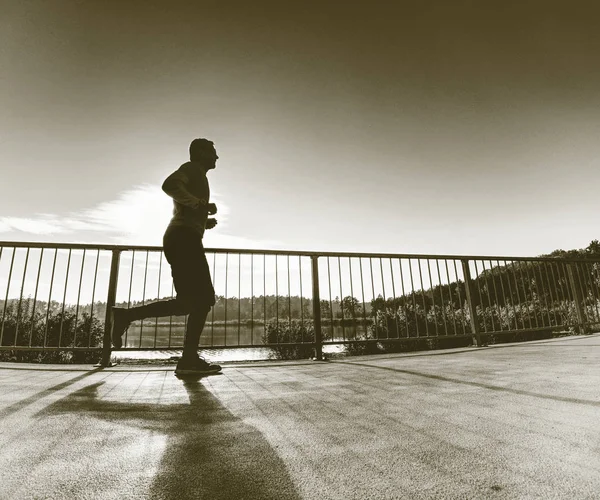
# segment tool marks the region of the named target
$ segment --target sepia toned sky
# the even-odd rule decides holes
[[[600,237],[600,64],[600,8],[592,1],[364,1],[242,2],[158,0],[3,1],[0,22],[0,240],[112,243],[159,245],[170,216],[171,200],[159,190],[163,179],[188,159],[188,143],[197,136],[214,140],[220,157],[217,169],[208,173],[220,224],[205,236],[206,247],[443,254],[538,255],[559,248],[581,248]]]

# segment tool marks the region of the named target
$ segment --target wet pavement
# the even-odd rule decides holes
[[[327,362],[264,362],[226,365],[220,375],[182,381],[174,376],[174,366],[118,366],[101,370],[90,367],[0,363],[0,499],[50,498],[263,499],[527,498],[598,498],[600,487],[600,334],[489,347],[345,358]]]

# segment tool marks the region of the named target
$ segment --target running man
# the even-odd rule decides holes
[[[132,321],[155,317],[189,315],[185,335],[183,352],[175,371],[175,375],[200,374],[209,374],[221,371],[221,366],[214,364],[210,364],[198,356],[198,346],[208,313],[215,302],[215,294],[202,241],[205,229],[213,229],[217,223],[216,219],[207,217],[216,213],[218,209],[214,203],[209,203],[210,193],[208,181],[206,175],[208,171],[215,168],[218,157],[213,142],[206,139],[194,139],[189,147],[190,161],[184,164],[164,181],[161,189],[174,200],[173,216],[163,236],[163,245],[165,256],[171,267],[171,272],[176,293],[176,298],[131,308],[113,308],[112,344],[118,349],[122,347],[122,337]]]

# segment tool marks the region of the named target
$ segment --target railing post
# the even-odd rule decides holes
[[[112,341],[111,337],[112,325],[112,308],[116,302],[116,297],[118,274],[121,250],[116,249],[112,250],[112,255],[108,290],[106,310],[105,321],[102,356],[99,366],[104,367],[112,366],[110,360],[112,351],[111,347]]]
[[[477,313],[473,298],[474,296],[474,287],[471,276],[469,265],[469,261],[465,259],[461,260],[464,278],[465,280],[465,288],[467,301],[469,309],[470,320],[473,337],[473,346],[482,347],[483,345],[481,338],[479,322],[478,323]]]
[[[321,361],[323,358],[322,348],[323,348],[322,340],[321,319],[320,297],[318,271],[318,255],[312,255],[311,258],[312,279],[313,291],[312,289],[314,328],[314,339],[315,359]]]
[[[569,279],[569,283],[574,300],[576,312],[578,320],[578,327],[579,334],[583,334],[587,333],[585,326],[585,318],[584,311],[582,306],[583,300],[582,290],[580,285],[580,281],[574,268],[572,263],[567,263],[567,267]]]

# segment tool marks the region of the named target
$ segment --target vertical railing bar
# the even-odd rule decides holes
[[[228,262],[229,252],[226,252],[225,269],[225,305],[224,312],[225,316],[224,317],[224,345],[227,345],[227,324],[228,316],[227,318],[228,302]]]
[[[548,271],[546,264],[543,262],[540,263],[543,268],[546,276],[546,280],[548,284],[548,286],[550,297],[552,304],[552,310],[554,314],[554,321],[557,326],[558,322],[556,314],[556,309],[553,291],[552,290],[552,285],[550,282]],[[550,317],[550,310],[548,310],[548,313]]]
[[[573,266],[575,269],[576,276],[575,281],[579,282],[579,289],[581,300],[581,305],[580,309],[583,313],[583,323],[588,323],[588,317],[587,308],[585,303],[586,295],[582,284],[583,280],[581,278],[581,273],[579,272],[580,266],[579,262],[574,262]]]
[[[363,326],[365,330],[365,340],[367,337],[366,333],[368,328],[366,314],[365,294],[364,291],[364,281],[362,263],[362,257],[359,257],[359,269],[361,280],[361,292],[362,296],[363,314]]]
[[[30,247],[28,247],[26,251],[26,255],[23,273],[23,276],[21,288],[19,296],[19,300],[17,310],[15,330],[14,346],[18,345],[17,344],[18,333],[20,321],[20,314],[23,296],[24,290],[24,286],[26,279],[26,274],[27,270],[30,251]]]
[[[289,254],[287,254],[287,261],[288,289],[288,315],[290,332],[291,334],[292,326],[291,303],[291,290],[290,269],[290,265]]]
[[[494,320],[494,309],[492,305],[492,297],[490,294],[490,284],[488,274],[492,274],[491,268],[489,273],[486,272],[487,270],[485,266],[485,260],[481,259],[481,274],[484,275],[483,277],[485,285],[485,289],[488,299],[488,303],[487,310],[490,311],[490,315],[492,324],[492,331],[496,331],[496,323]],[[477,261],[473,261],[475,262],[475,271],[478,273],[477,282],[478,284],[480,280],[479,272],[477,268]],[[484,314],[483,299],[481,295],[481,313]],[[492,282],[494,281],[494,277],[492,275]],[[485,330],[485,320],[483,323]]]
[[[381,281],[382,285],[382,292],[384,300],[384,305],[387,301],[387,299],[385,289],[384,276],[383,269],[382,258],[381,257],[379,258],[380,264]]]
[[[592,278],[596,287],[595,297],[595,301],[598,312],[598,319],[600,322],[600,307],[598,303],[600,302],[600,283],[596,280],[600,280],[600,274],[599,270],[600,266],[600,261],[592,263]]]
[[[394,315],[394,320],[396,324],[397,336],[398,340],[400,338],[399,329],[398,307],[398,303],[395,291],[395,287],[393,267],[393,263],[392,258],[389,258],[390,268],[391,279],[393,299]]]
[[[428,319],[427,308],[426,298],[423,280],[422,277],[422,273],[421,260],[422,259],[418,258],[417,261],[419,271],[419,275],[421,288],[421,292],[423,300],[424,310],[424,318],[426,329],[426,336],[429,337]]]
[[[51,299],[54,277],[56,264],[58,249],[55,249],[55,252],[53,262],[50,285],[49,290],[49,295],[47,308],[46,317],[44,337],[44,342],[43,347],[47,347],[47,334],[48,330],[49,314],[51,303]],[[1,338],[0,340],[0,346],[1,344]]]
[[[508,304],[506,300],[506,293],[504,290],[504,278],[502,275],[502,271],[500,268],[500,262],[498,259],[496,262],[496,269],[498,269],[498,278],[500,281],[500,288],[502,291],[502,301],[504,305],[504,309],[506,312],[506,319],[508,320],[509,314],[508,313]],[[507,328],[510,331],[510,321],[508,321]],[[500,323],[502,326],[502,315],[498,315],[500,316]],[[492,265],[492,261],[490,259],[490,265]]]
[[[586,333],[586,319],[583,307],[584,298],[580,288],[578,289],[577,283],[578,279],[573,268],[576,267],[576,263],[572,262],[567,262],[566,264],[569,275],[569,282],[572,289],[572,293],[574,300],[574,305],[577,316],[577,329],[579,334],[583,334]]]
[[[266,296],[266,254],[263,254],[263,310],[263,314],[264,318],[263,320],[265,332],[266,334],[267,318]]]
[[[587,275],[590,277],[590,290],[593,300],[594,304],[594,308],[596,312],[595,317],[596,319],[600,320],[600,311],[598,307],[598,301],[597,297],[598,287],[595,281],[595,275],[594,262],[585,263]]]
[[[482,341],[480,330],[480,326],[474,300],[474,296],[475,290],[470,270],[470,261],[467,259],[461,259],[462,268],[466,286],[465,288],[469,310],[473,344],[481,348],[484,344]],[[477,267],[475,264],[475,271],[477,272]]]
[[[62,336],[62,332],[64,323],[64,314],[66,301],[66,297],[68,285],[68,281],[70,268],[70,264],[72,252],[72,249],[69,249],[66,274],[65,285],[63,297],[63,303],[62,307],[61,320],[59,334],[58,347],[61,347]]]
[[[215,318],[214,320],[216,304],[215,302],[215,306],[214,305],[211,309],[211,345],[214,345],[214,336]],[[216,287],[216,262],[217,254],[213,252],[213,272],[212,279]],[[215,301],[216,301],[217,296],[216,298],[216,291],[215,294]]]
[[[488,309],[490,312],[491,321],[492,325],[492,331],[496,331],[494,319],[494,313],[495,309],[492,305],[491,297],[490,292],[490,287],[489,283],[487,270],[485,264],[485,260],[482,259],[481,264],[482,262],[482,274],[484,275],[485,285],[486,290],[488,298]],[[482,306],[482,314],[484,312]],[[491,268],[489,273],[491,275]],[[493,274],[492,276],[492,283],[493,281]],[[485,326],[485,320],[484,322],[484,328]]]
[[[111,366],[112,341],[111,336],[111,332],[113,324],[112,308],[116,305],[116,298],[120,265],[121,250],[113,249],[111,252],[111,261],[109,275],[109,280],[106,301],[106,309],[104,321],[104,326],[102,352],[101,359],[97,366],[104,367]]]
[[[253,335],[254,327],[254,271],[253,254],[250,254],[250,258],[251,262],[250,261],[251,275],[251,292],[250,296],[251,306],[251,345],[254,345]]]
[[[162,269],[162,262],[163,252],[162,249],[159,253],[159,264],[158,277],[157,296],[157,300],[160,301],[161,300],[160,295],[160,289]],[[159,320],[158,315],[155,319],[155,323],[154,342],[153,346],[155,349],[157,344],[158,326],[158,322]]]
[[[541,288],[542,286],[542,291],[545,307],[546,305],[546,314],[548,318],[548,326],[552,326],[552,321],[550,315],[550,307],[548,304],[548,300],[546,294],[546,287],[544,283],[543,276],[541,269],[542,265],[540,261],[536,262],[536,268],[533,270],[534,274],[536,270],[539,277]],[[543,323],[545,321],[544,314],[542,316]]]
[[[408,259],[410,276],[411,286],[411,292],[413,303],[413,312],[415,319],[415,323],[416,333],[417,337],[420,337],[418,322],[418,320],[416,298],[415,296],[416,294],[414,283],[411,258]]]
[[[0,346],[3,345],[3,336],[6,312],[11,279],[15,252],[16,252],[16,248],[13,248],[11,263],[7,285],[6,295],[4,303],[2,318],[2,324],[0,332]],[[0,247],[0,260],[3,252],[4,247]]]
[[[580,274],[578,270],[578,272],[580,287],[582,290],[582,304],[585,315],[586,323],[593,323],[590,317],[587,304],[588,300],[588,284],[587,275],[585,271],[586,263],[582,262],[578,263],[577,267],[581,269]]]
[[[550,315],[550,309],[554,314],[554,321],[555,325],[558,325],[558,321],[556,317],[556,306],[554,302],[554,295],[552,292],[552,285],[550,282],[550,276],[548,273],[548,269],[544,262],[539,262],[540,274],[542,274],[542,268],[546,277],[546,283],[548,283],[548,292],[550,295],[550,302],[551,306],[548,307],[548,326],[552,326],[552,319]]]
[[[171,348],[172,346],[172,325],[173,317],[171,314],[169,317],[169,330],[168,343],[168,347]],[[173,297],[175,292],[174,287],[174,282],[172,282],[171,298],[172,297]],[[184,335],[185,337],[185,333],[184,331]]]
[[[445,266],[448,283],[449,295],[450,307],[452,311],[453,327],[454,336],[458,333],[456,325],[456,315],[453,298],[452,294],[451,283],[448,266],[448,260],[444,259]],[[457,284],[457,292],[458,290],[458,282]]]
[[[563,291],[563,286],[561,282],[560,264],[557,262],[553,262],[550,266],[553,277],[555,281],[560,287],[560,297],[558,297],[559,305],[561,312],[561,316],[564,312],[564,322],[561,318],[560,325],[564,325],[568,320],[568,308],[564,299],[565,295]],[[556,276],[554,273],[554,269],[556,266]]]
[[[533,328],[533,324],[530,317],[529,308],[527,304],[527,294],[526,285],[523,274],[522,269],[521,262],[517,261],[514,263],[515,269],[515,278],[517,274],[517,268],[519,273],[521,281],[523,284],[523,288],[524,300],[521,305],[521,310],[523,310],[523,305],[524,305],[529,324],[529,328]],[[525,323],[525,315],[523,315],[523,323]],[[517,291],[519,288],[517,285]],[[518,286],[518,280],[517,283]]]
[[[302,340],[304,343],[304,326],[303,303],[303,295],[302,272],[302,256],[298,255],[299,267],[299,271],[300,293],[300,311],[302,330],[301,328],[302,334]]]
[[[595,286],[594,298],[597,311],[597,318],[600,322],[600,304],[599,306],[600,298],[600,283],[595,280],[599,280],[600,274],[598,270],[600,267],[600,260],[599,262],[595,262],[591,264],[591,268],[592,280]]]
[[[147,281],[148,262],[149,258],[149,252],[147,249],[146,254],[145,265],[144,276],[143,287],[142,306],[145,305],[145,296]],[[139,348],[143,347],[142,346],[143,331],[144,319],[141,319],[140,324]]]
[[[242,271],[241,262],[241,252],[238,255],[238,345],[242,344],[241,343],[241,303],[242,299],[241,294],[241,269]]]
[[[31,326],[29,336],[29,347],[32,347],[32,341],[34,328],[35,318],[35,313],[37,301],[37,297],[39,286],[39,281],[40,277],[43,258],[45,248],[42,248],[41,250],[36,281],[36,288],[35,288],[33,304],[31,320],[30,321]],[[1,258],[1,249],[0,251],[0,260]]]
[[[455,275],[457,284],[457,293],[459,298],[461,314],[461,322],[464,336],[465,334],[466,336],[466,330],[465,325],[463,308],[464,308],[461,292],[460,294],[460,287],[458,281],[459,281],[456,263],[456,259],[454,259],[453,262],[453,266],[455,271]],[[467,285],[465,282],[465,286]]]
[[[73,347],[77,347],[76,340],[77,336],[78,318],[78,314],[79,308],[82,283],[83,274],[85,262],[86,252],[86,248],[83,249],[82,262],[78,287],[78,292],[76,308],[76,314],[74,332]]]
[[[338,268],[340,288],[340,304],[342,319],[341,323],[342,327],[342,337],[344,341],[346,340],[345,331],[345,327],[344,306],[343,301],[344,299],[343,294],[342,283],[341,260],[339,256],[338,257]]]
[[[511,261],[511,269],[514,285],[515,283],[515,292],[517,296],[518,304],[518,309],[520,313],[521,319],[521,324],[523,329],[526,329],[524,315],[522,305],[517,278],[516,269],[517,265],[515,261]]]
[[[528,316],[528,311],[526,307],[524,309],[524,302],[526,306],[527,297],[525,287],[523,288],[524,296],[524,300],[521,299],[519,280],[518,272],[520,272],[520,263],[517,261],[512,261],[512,265],[513,277],[516,289],[516,292],[519,303],[519,309],[521,316],[522,329],[527,329],[525,322],[526,316]],[[522,279],[522,274],[520,275],[521,279]],[[531,329],[531,323],[530,326]]]
[[[502,299],[501,301],[497,294],[498,312],[499,320],[501,324],[501,331],[505,330],[503,324],[504,322],[504,312],[506,316],[507,326],[507,330],[511,330],[509,318],[508,308],[504,286],[503,280],[503,276],[499,260],[496,260],[496,270],[497,278],[500,284],[500,289],[502,293]],[[493,267],[494,263],[490,258],[490,266]],[[495,292],[497,293],[497,287]]]
[[[566,283],[567,292],[568,300],[569,304],[567,304],[567,309],[569,312],[571,302],[573,303],[573,307],[577,310],[576,302],[577,298],[571,285],[572,281],[571,280],[569,263],[563,261],[561,263],[565,277]]]
[[[521,275],[521,280],[523,283],[523,293],[525,296],[525,305],[529,319],[529,328],[534,328],[533,323],[531,319],[531,311],[533,311],[533,315],[536,321],[536,325],[535,328],[537,328],[537,316],[535,313],[535,309],[530,306],[534,306],[527,301],[527,289],[529,286],[529,292],[533,300],[533,291],[531,287],[531,281],[529,276],[529,272],[527,272],[527,266],[530,264],[527,262],[519,262],[519,272]],[[523,267],[525,267],[525,273],[523,273]]]
[[[528,283],[531,296],[531,303],[534,314],[536,328],[539,328],[539,323],[537,314],[536,309],[535,301],[533,299],[533,291],[532,284],[533,282],[529,272],[529,268],[531,264],[532,263],[526,262],[524,263],[527,279],[527,283]],[[528,309],[529,311],[529,306]]]
[[[99,260],[100,249],[97,249],[96,261],[95,266],[93,285],[92,290],[92,294],[90,312],[90,325],[88,333],[88,347],[91,346],[91,338],[93,322],[93,318],[95,295],[95,291],[96,287],[98,270]]]
[[[519,284],[517,277],[517,272],[519,265],[518,261],[513,261],[512,264],[514,281],[515,283],[517,296],[519,301],[519,308],[521,315],[521,320],[523,329],[527,329],[525,322],[525,314],[523,308],[523,301],[521,300],[521,296],[519,290],[520,289]],[[526,302],[526,295],[525,300]]]
[[[440,270],[439,265],[439,259],[435,259],[438,278],[438,279],[440,290],[442,316],[444,327],[444,331],[446,336],[448,335],[448,331],[446,317],[446,312],[443,294],[443,287],[442,283]]]
[[[439,336],[439,333],[437,321],[437,314],[435,300],[435,295],[433,282],[431,273],[430,264],[430,259],[428,258],[426,259],[428,270],[428,274],[430,281],[430,287],[432,294],[433,318],[434,318],[435,334],[437,336]]]
[[[479,299],[481,311],[481,313],[484,317],[484,301],[483,296],[481,291],[480,280],[480,275],[477,264],[477,260],[473,260],[476,276],[474,280],[472,281],[475,281],[477,285],[477,290],[479,295]],[[483,321],[484,333],[488,333],[487,325],[486,324],[485,320]],[[474,305],[474,309],[476,310],[476,308]]]
[[[329,290],[330,312],[331,321],[330,325],[331,331],[331,339],[335,341],[334,334],[334,325],[333,304],[332,300],[331,277],[331,269],[330,258],[328,255],[327,258],[328,282]]]
[[[134,249],[132,252],[131,268],[130,277],[129,289],[128,300],[128,304],[127,308],[130,309],[131,305],[132,281],[133,277],[135,258],[135,254],[136,250]],[[128,343],[128,335],[129,329],[128,327],[125,331],[125,335],[124,344],[122,344],[126,347]]]
[[[537,311],[533,297],[533,281],[530,275],[529,270],[532,265],[532,262],[520,262],[519,265],[522,277],[522,279],[526,279],[526,282],[529,288],[531,299],[531,303],[527,307],[528,313],[531,315],[528,311],[532,311],[534,317],[535,323],[535,328],[539,328],[539,323],[536,310]],[[533,329],[533,323],[530,316],[530,324]],[[526,300],[527,302],[527,291],[525,288]],[[523,266],[525,269],[525,275],[523,275]]]
[[[516,309],[514,303],[514,298],[513,296],[511,283],[510,276],[510,270],[508,265],[508,261],[504,261],[505,263],[505,268],[507,275],[507,282],[509,290],[511,304],[513,311],[515,323],[515,330],[519,330],[517,319],[517,314]]]
[[[582,300],[582,304],[585,317],[584,319],[586,323],[590,323],[586,303],[586,294],[582,284],[583,282],[583,270],[580,271],[582,264],[576,262],[575,267],[577,273]]]
[[[319,278],[318,259],[318,255],[313,255],[311,258],[311,268],[313,291],[312,297],[313,301],[314,334],[314,343],[315,359],[319,361],[323,359],[323,343],[321,325],[320,296]]]
[[[406,299],[407,297],[405,292],[405,288],[401,260],[403,259],[399,258],[396,260],[398,260],[400,275],[401,282],[402,296],[404,297],[404,301],[405,305],[403,306],[403,310],[405,319],[406,333],[406,337],[408,338],[410,337],[408,317],[406,303]]]
[[[521,323],[522,329],[526,329],[522,307],[520,295],[518,289],[519,289],[515,271],[516,267],[516,263],[513,261],[511,261],[510,268],[510,272],[512,276],[515,287],[515,291],[517,298],[517,303],[515,306],[515,311],[517,310],[517,306],[521,317]],[[517,329],[518,327],[518,321],[517,323]],[[512,295],[512,290],[511,293]]]
[[[278,282],[279,279],[278,274],[278,255],[275,255],[275,289],[276,311],[276,326],[278,333],[279,331],[279,294],[278,289],[279,291]]]
[[[371,277],[372,291],[372,296],[374,302],[376,298],[375,296],[374,283],[374,279],[372,261],[372,257],[369,257],[370,273]]]
[[[303,304],[303,293],[302,270],[302,256],[298,254],[299,270],[300,296],[300,300],[301,332],[301,341],[306,343],[306,339],[304,333],[308,331],[305,327],[304,317]]]
[[[384,277],[383,270],[382,258],[381,257],[379,258],[380,264],[381,281],[382,287],[383,300],[384,308],[384,316],[386,332],[386,338],[389,338],[389,330],[387,326],[387,299],[385,291]]]
[[[350,280],[351,301],[352,309],[352,316],[354,335],[353,335],[356,340],[356,324],[357,322],[355,306],[354,301],[355,300],[353,290],[353,284],[352,265],[352,261],[351,257],[348,257],[349,268]]]
[[[489,261],[489,269],[494,292],[495,299],[494,308],[495,313],[498,315],[498,319],[500,323],[499,328],[501,332],[503,330],[502,325],[502,320],[500,312],[500,300],[498,294],[497,286],[496,284],[496,280],[494,276],[493,263],[491,259]],[[497,276],[500,276],[499,272]]]
[[[509,331],[512,327],[510,320],[510,309],[512,306],[512,289],[510,285],[510,277],[508,277],[508,272],[506,261],[504,261],[504,273],[501,272],[500,267],[500,260],[495,261],[498,265],[498,275],[500,278],[500,285],[502,289],[502,297],[504,301],[504,305],[506,312],[507,327]],[[507,276],[506,282],[508,286],[511,295],[509,300],[508,301],[506,297],[506,291],[504,287],[504,275]],[[515,316],[515,330],[517,330],[516,323],[516,313]],[[513,312],[514,314],[514,307]],[[510,300],[510,306],[509,301]]]

